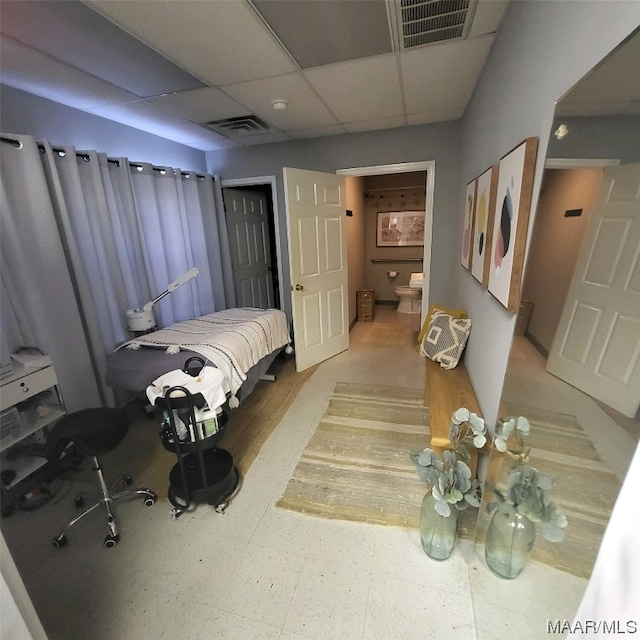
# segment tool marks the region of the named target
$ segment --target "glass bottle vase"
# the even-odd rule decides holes
[[[498,576],[507,579],[516,578],[524,569],[528,562],[535,539],[535,524],[526,517],[517,513],[505,514],[496,509],[488,527],[485,544],[485,559],[492,572]]]
[[[458,510],[452,506],[450,516],[446,517],[439,514],[435,508],[436,502],[429,491],[423,498],[420,513],[420,530],[421,542],[423,549],[427,555],[436,560],[444,560],[450,557],[454,548],[457,534],[458,522]]]

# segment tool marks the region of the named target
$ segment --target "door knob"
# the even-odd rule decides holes
[[[295,286],[296,291],[300,291],[304,290],[304,289],[303,285],[297,284]]]

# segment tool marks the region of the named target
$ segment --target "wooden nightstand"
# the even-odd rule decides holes
[[[364,321],[373,322],[375,315],[375,290],[371,289],[372,290],[360,290],[356,292],[357,310],[357,321]]]

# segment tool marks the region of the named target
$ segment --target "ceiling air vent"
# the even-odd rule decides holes
[[[398,23],[400,27],[399,40],[403,50],[434,43],[464,38],[468,32],[477,0],[400,0],[397,4],[398,16]]]
[[[269,125],[255,115],[248,115],[207,122],[203,125],[211,130],[228,138],[236,138],[264,133],[270,131]]]

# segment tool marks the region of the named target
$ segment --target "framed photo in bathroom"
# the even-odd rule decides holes
[[[389,211],[389,212],[377,212],[377,225],[376,244],[379,247],[424,246],[425,211]]]

